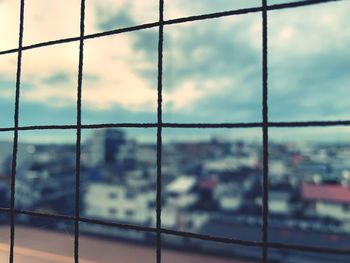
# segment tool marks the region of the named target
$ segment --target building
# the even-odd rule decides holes
[[[301,187],[301,194],[303,199],[307,214],[313,216],[334,218],[334,219],[342,221],[346,225],[350,226],[350,190],[348,186],[337,184],[334,185],[330,184],[314,184],[310,183],[302,182]]]
[[[127,185],[122,185],[103,183],[91,183],[87,185],[86,191],[83,197],[84,208],[83,215],[89,218],[96,218],[110,221],[125,222],[123,223],[136,224],[146,226],[150,226],[155,224],[155,211],[151,208],[155,202],[156,198],[155,191],[150,189],[142,191],[139,189],[127,187]]]
[[[168,204],[178,208],[182,208],[185,209],[189,208],[193,205],[198,201],[198,196],[197,194],[193,192],[193,190],[196,184],[196,179],[193,177],[185,176],[181,176],[176,179],[167,185],[166,189],[165,190],[167,197],[166,201],[167,203]]]
[[[89,167],[93,167],[100,166],[107,164],[113,163],[116,161],[117,155],[121,147],[125,142],[125,136],[123,131],[116,129],[99,129],[94,131],[93,135],[88,139],[85,145],[84,153],[86,154],[86,159],[84,164]]]
[[[75,150],[74,146],[41,145],[36,147],[26,158],[21,160],[21,165],[18,167],[16,175],[16,208],[21,209],[40,212],[46,212],[69,215],[73,215],[75,207],[74,201],[75,197]]]

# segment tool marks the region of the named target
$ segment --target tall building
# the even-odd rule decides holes
[[[100,129],[96,130],[86,143],[86,148],[87,160],[86,165],[92,167],[104,165],[116,162],[116,157],[119,151],[121,146],[125,143],[125,135],[123,131],[116,129]]]

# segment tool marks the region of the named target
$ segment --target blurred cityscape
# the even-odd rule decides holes
[[[161,223],[163,228],[251,241],[261,241],[262,209],[262,146],[256,143],[214,138],[193,142],[186,141],[166,142],[162,148],[162,204]],[[350,145],[339,143],[279,143],[269,142],[269,216],[268,237],[270,242],[341,249],[350,249]],[[101,129],[93,131],[82,143],[80,175],[80,213],[81,217],[156,228],[156,203],[157,145],[150,143],[140,142],[127,136],[124,130],[114,129]],[[20,143],[18,150],[15,199],[15,209],[74,216],[75,210],[75,144],[44,144]],[[167,235],[163,240],[164,245],[174,248],[256,260],[261,259],[261,248],[247,247],[203,241]],[[127,230],[95,224],[80,223],[80,231],[86,234],[154,245],[155,239],[153,234],[141,231]],[[273,262],[349,262],[350,257],[346,255],[333,255],[282,249],[269,249],[269,259]],[[3,141],[0,145],[0,206],[8,208],[10,203],[10,191],[12,143]],[[16,217],[16,224],[39,226],[47,223],[46,219],[21,214]],[[58,231],[66,231],[66,226],[53,223],[52,228]],[[1,219],[4,225],[7,221],[3,214]]]

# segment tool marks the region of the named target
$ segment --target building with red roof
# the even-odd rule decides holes
[[[315,184],[303,182],[301,186],[302,196],[304,199],[309,200],[322,201],[340,203],[346,204],[350,204],[350,189],[346,186],[338,184],[334,185],[330,184]]]
[[[301,196],[304,202],[305,206],[305,213],[311,215],[318,216],[329,217],[340,220],[350,227],[350,191],[349,187],[344,185],[338,184],[317,184],[302,182],[301,187]]]

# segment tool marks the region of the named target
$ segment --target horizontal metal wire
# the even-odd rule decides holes
[[[159,124],[164,128],[254,128],[263,126],[263,122],[252,122],[250,123],[165,123]],[[289,128],[298,127],[320,127],[343,126],[350,126],[350,121],[340,121],[312,121],[290,122],[269,122],[268,125],[270,127],[291,127]],[[81,129],[90,129],[113,128],[155,128],[160,125],[157,123],[105,123],[103,124],[89,124],[81,125]],[[33,130],[58,130],[75,129],[78,127],[75,125],[36,125],[34,126],[22,126],[18,127],[18,130],[24,130],[22,131]],[[0,128],[0,132],[12,131],[16,129],[13,127],[6,128]]]
[[[207,14],[166,20],[163,23],[163,25],[167,25],[178,24],[188,22],[198,21],[208,19],[218,18],[227,16],[240,15],[259,12],[263,11],[263,7],[255,7],[253,8],[248,8]],[[155,22],[151,23],[147,23],[140,25],[133,26],[117,29],[86,35],[82,38],[89,39],[113,35],[130,32],[152,28],[159,26],[159,22]],[[340,0],[305,0],[307,1],[293,2],[281,4],[278,4],[267,6],[266,10],[274,10],[307,6],[325,3],[329,2],[342,1]],[[69,38],[59,39],[30,45],[22,47],[22,50],[26,50],[38,48],[48,46],[72,42],[76,41],[80,41],[81,37],[71,37]],[[0,55],[18,52],[18,48],[14,48],[4,51],[0,51]]]
[[[202,234],[167,229],[162,227],[159,231],[163,234],[178,236],[202,240],[211,241],[236,245],[248,246],[253,247],[262,247],[264,246],[263,242],[244,240],[214,236]],[[334,254],[350,254],[350,250],[334,249],[321,247],[305,246],[288,244],[284,243],[268,242],[265,244],[270,248],[289,249],[294,250],[314,252]],[[87,223],[119,228],[129,230],[142,231],[144,232],[157,233],[157,228],[151,227],[139,226],[141,225],[124,224],[115,222],[111,222],[102,220],[79,217],[78,221]],[[23,214],[31,216],[43,217],[48,218],[52,218],[62,220],[74,221],[77,219],[73,216],[61,215],[55,214],[43,213],[25,210],[14,209],[14,214]],[[8,208],[0,208],[0,211],[3,212],[10,213],[12,209]]]

